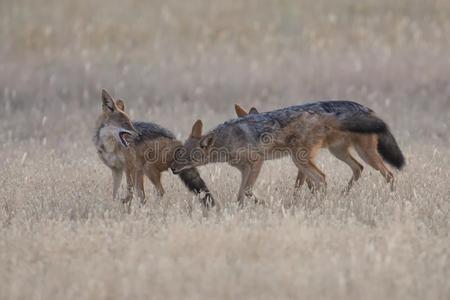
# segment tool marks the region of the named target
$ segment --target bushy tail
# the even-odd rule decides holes
[[[384,121],[374,115],[362,113],[357,112],[359,113],[345,114],[338,117],[341,130],[364,134],[375,133],[380,134],[384,133],[388,131],[388,127]]]
[[[378,145],[377,149],[378,151],[386,162],[400,170],[405,164],[405,159],[394,137],[388,129],[385,133],[378,134]]]
[[[405,164],[405,159],[394,137],[390,131],[387,125],[384,121],[372,114],[356,113],[352,114],[346,114],[338,117],[341,130],[365,134],[377,134],[378,138],[378,143],[377,150],[386,162],[400,170]]]
[[[192,169],[183,170],[179,175],[180,178],[184,185],[192,192],[198,195],[199,194],[204,193],[200,200],[205,207],[215,207],[215,201],[209,190],[200,175],[196,168],[190,168]]]

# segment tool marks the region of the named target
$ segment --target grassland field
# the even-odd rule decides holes
[[[450,299],[450,134],[450,2],[442,0],[425,1],[415,0],[316,0],[140,1],[0,0],[0,299]],[[352,173],[348,167],[323,150],[317,164],[327,174],[328,194],[318,198],[305,189],[294,197],[295,167],[288,158],[266,162],[254,189],[267,205],[249,205],[240,210],[235,200],[240,178],[236,170],[222,163],[203,166],[199,171],[223,208],[220,215],[213,211],[203,218],[200,205],[170,171],[162,176],[167,195],[159,201],[151,184],[146,182],[148,202],[143,208],[134,203],[130,214],[111,198],[111,173],[98,158],[92,140],[95,121],[101,111],[100,94],[101,87],[124,100],[132,119],[155,122],[173,131],[180,140],[185,140],[195,119],[202,119],[207,129],[234,117],[233,103],[265,111],[312,100],[351,99],[371,107],[388,122],[408,161],[405,170],[395,173],[398,187],[393,194],[377,172],[366,165],[361,179],[348,196],[340,195]]]

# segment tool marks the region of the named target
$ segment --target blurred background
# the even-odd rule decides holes
[[[43,0],[0,0],[0,271],[0,299],[332,299],[449,299],[450,157],[450,0]],[[267,204],[238,209],[235,199],[240,179],[237,170],[224,164],[211,164],[198,169],[216,199],[223,204],[223,217],[203,218],[198,200],[190,211],[192,196],[173,173],[165,171],[162,182],[167,192],[162,201],[156,197],[152,185],[146,180],[147,205],[140,208],[135,200],[129,214],[119,201],[111,201],[111,171],[99,160],[92,140],[96,120],[101,112],[100,92],[103,87],[126,103],[126,109],[134,120],[153,121],[171,130],[183,141],[195,120],[202,118],[206,130],[235,116],[233,103],[265,111],[314,100],[349,99],[370,106],[389,124],[408,162],[404,171],[395,173],[397,190],[392,194],[380,174],[368,166],[348,197],[340,194],[351,175],[350,168],[323,150],[316,163],[327,176],[327,195],[316,197],[305,188],[293,195],[297,170],[289,158],[265,162],[255,187],[255,194]],[[123,184],[119,193],[122,197],[126,190]]]
[[[450,41],[450,2],[446,0],[365,0],[361,1],[341,0],[207,0],[180,1],[176,0],[96,0],[40,0],[0,0],[0,141],[44,140],[47,145],[62,146],[65,140],[85,145],[90,142],[90,131],[100,110],[99,100],[100,88],[107,88],[115,97],[124,99],[132,118],[157,122],[172,130],[181,138],[185,137],[195,119],[203,118],[208,129],[233,116],[233,104],[254,105],[262,111],[319,99],[351,99],[370,106],[386,119],[401,140],[410,137],[424,139],[435,144],[449,143],[448,127],[450,118],[450,58],[448,54]]]

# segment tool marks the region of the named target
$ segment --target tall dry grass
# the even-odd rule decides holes
[[[275,298],[374,299],[447,299],[450,294],[449,184],[450,64],[448,53],[450,30],[450,4],[443,0],[358,1],[340,0],[295,1],[291,0],[232,1],[116,1],[22,0],[0,2],[0,269],[0,299],[224,298],[271,299]],[[147,181],[148,204],[142,208],[134,206],[130,214],[110,199],[111,183],[109,171],[98,159],[91,141],[94,121],[100,111],[99,91],[103,86],[125,101],[132,118],[157,122],[184,139],[195,119],[202,118],[207,129],[232,117],[234,102],[266,110],[314,99],[353,99],[372,107],[389,123],[409,162],[405,170],[397,175],[397,192],[391,193],[379,174],[366,165],[362,178],[347,198],[340,194],[352,172],[324,150],[318,163],[327,175],[328,193],[322,197],[312,197],[306,190],[293,197],[296,170],[288,159],[266,162],[256,186],[256,193],[266,201],[266,206],[251,205],[240,211],[234,201],[239,180],[237,171],[225,165],[209,165],[201,168],[202,176],[223,206],[222,214],[203,218],[197,201],[191,217],[188,211],[192,198],[176,177],[168,173],[162,179],[167,192],[164,200],[158,201]]]

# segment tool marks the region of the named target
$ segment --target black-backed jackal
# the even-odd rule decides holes
[[[159,196],[163,196],[165,192],[161,182],[161,173],[167,170],[172,162],[175,150],[182,145],[170,131],[151,122],[132,122],[125,112],[125,106],[122,100],[114,101],[106,90],[102,90],[102,112],[97,121],[95,134],[93,140],[100,158],[112,171],[113,185],[112,195],[115,200],[124,173],[126,174],[127,186],[127,193],[122,202],[130,204],[133,197],[133,190],[135,189],[138,197],[142,204],[145,204],[144,181],[144,175],[148,177],[155,187]],[[195,194],[199,194],[203,205],[208,207],[214,205],[214,200],[196,168],[191,168],[179,173],[180,178],[186,187]]]
[[[313,189],[322,188],[326,183],[324,173],[314,164],[314,159],[319,149],[326,147],[337,157],[351,166],[354,173],[349,185],[359,178],[363,167],[351,156],[348,150],[350,146],[354,146],[359,155],[370,165],[380,171],[393,189],[394,179],[392,172],[383,164],[383,159],[392,165],[400,169],[404,164],[404,157],[388,127],[371,109],[351,101],[323,101],[308,104],[293,106],[269,112],[250,114],[224,123],[202,135],[202,120],[196,121],[182,151],[180,151],[171,166],[173,172],[177,173],[189,168],[213,162],[227,162],[241,171],[242,177],[241,185],[238,194],[238,201],[242,204],[245,197],[253,197],[252,189],[260,171],[264,160],[276,158],[289,155],[299,170],[297,181],[297,185],[301,185],[306,177]]]
[[[347,134],[338,136],[332,135],[327,137],[321,148],[328,148],[331,154],[340,160],[344,162],[351,168],[353,174],[344,192],[349,192],[354,183],[359,179],[363,170],[363,166],[351,155],[350,148],[354,148],[362,159],[371,166],[382,173],[391,184],[391,190],[394,187],[393,176],[386,167],[381,167],[378,165],[384,163],[373,163],[378,159],[371,159],[371,153],[375,152],[379,152],[385,161],[397,169],[401,169],[404,164],[404,160],[403,156],[393,157],[388,155],[388,151],[383,148],[379,141],[383,134],[365,134],[349,132]],[[313,191],[314,187],[312,180],[300,171],[299,169],[295,185],[296,188],[301,187],[306,180],[309,189]],[[250,114],[258,114],[259,112],[255,107],[251,107],[248,112],[239,105],[235,103],[235,112],[238,117],[244,117]],[[346,107],[348,113],[354,110],[358,111],[362,108],[352,105]],[[337,109],[338,114],[341,110],[340,106],[330,106],[329,110]],[[394,142],[396,146],[395,140],[392,136],[388,139],[393,139],[390,143]],[[386,144],[386,140],[380,142]],[[367,150],[368,146],[373,149]],[[381,151],[377,148],[380,147]]]

